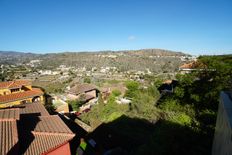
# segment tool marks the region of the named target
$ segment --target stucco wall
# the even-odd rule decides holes
[[[232,101],[228,93],[222,92],[220,96],[220,103],[219,105],[217,119],[215,132],[213,145],[212,150],[212,155],[231,155],[232,153]]]
[[[0,95],[4,95],[11,94],[10,90],[8,89],[0,89]],[[4,94],[5,91],[6,94]]]
[[[22,103],[22,101],[32,102],[33,97],[28,98],[24,99],[11,102],[0,104],[0,108],[4,108],[9,107],[14,105],[18,105]],[[41,103],[44,103],[44,99],[43,96],[40,96],[40,99]]]

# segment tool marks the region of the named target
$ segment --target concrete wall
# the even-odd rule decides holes
[[[217,118],[216,127],[215,132],[213,145],[212,150],[212,155],[232,155],[232,99],[229,94],[230,93],[222,92],[220,95],[220,101]]]

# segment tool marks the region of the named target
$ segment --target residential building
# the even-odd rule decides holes
[[[197,62],[193,62],[189,63],[186,63],[180,66],[179,69],[180,73],[183,74],[190,73],[195,70],[197,69],[195,69],[196,63]]]
[[[43,102],[43,94],[44,94],[42,90],[38,88],[32,88],[31,82],[27,80],[19,80],[15,81],[12,81],[0,82],[0,108],[10,107],[16,105],[37,101],[39,101]]]
[[[215,71],[215,69],[210,69],[204,64],[198,61],[193,61],[189,63],[186,63],[180,66],[179,68],[179,72],[182,74],[190,73],[194,71],[205,71],[203,70],[211,71]]]
[[[90,84],[85,83],[83,84],[79,84],[71,88],[68,93],[67,97],[72,100],[76,100],[79,99],[85,101],[83,102],[88,102],[97,98],[98,96],[98,92],[99,92],[97,88],[94,86]]]
[[[70,155],[70,148],[69,143],[75,135],[65,124],[58,115],[49,115],[49,114],[42,104],[38,102],[26,104],[21,105],[16,108],[0,109],[0,154],[5,155],[5,154],[10,155],[22,155],[20,154],[29,155],[55,155],[59,154],[66,155]]]

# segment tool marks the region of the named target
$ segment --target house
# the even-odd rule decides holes
[[[197,61],[192,61],[194,62],[186,63],[184,64],[179,67],[179,72],[182,74],[191,73],[193,71],[215,71],[215,69],[209,69],[206,65],[201,62]]]
[[[179,69],[180,73],[183,74],[190,73],[195,70],[197,69],[194,69],[196,65],[196,62],[192,62],[190,63],[186,63],[180,66]]]
[[[96,99],[98,96],[98,92],[99,92],[97,88],[95,88],[97,87],[90,84],[85,83],[83,84],[79,84],[71,88],[70,89],[68,93],[67,98],[69,98],[71,100],[77,100],[77,99],[81,100],[86,103],[86,102],[90,102],[92,100]]]
[[[22,155],[20,154],[31,155],[54,155],[59,154],[66,155],[70,155],[70,148],[69,143],[75,135],[65,124],[58,115],[50,115],[42,104],[38,102],[26,104],[21,105],[16,108],[1,109],[0,112],[0,154],[17,155],[17,154]]]
[[[52,71],[50,70],[41,70],[38,72],[42,75],[52,75]]]
[[[43,102],[43,94],[44,94],[42,90],[38,88],[32,88],[31,83],[30,81],[26,80],[19,80],[15,81],[12,81],[0,82],[0,108],[3,108],[21,104],[26,103],[37,101],[39,101]]]

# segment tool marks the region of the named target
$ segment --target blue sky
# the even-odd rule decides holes
[[[127,49],[159,48],[186,52],[194,55],[205,54],[228,54],[232,53],[232,0],[0,0],[0,50],[42,53],[51,52],[76,51],[120,50]]]

